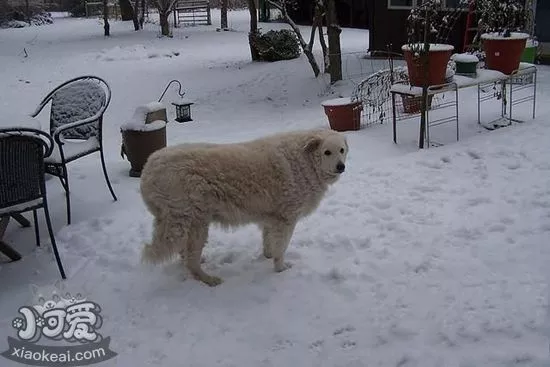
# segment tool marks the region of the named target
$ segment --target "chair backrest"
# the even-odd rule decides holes
[[[47,95],[40,103],[31,116],[36,117],[51,100],[50,121],[50,132],[53,136],[55,130],[64,125],[81,121],[86,120],[85,124],[80,126],[67,129],[63,131],[63,137],[71,139],[82,139],[86,140],[93,136],[101,135],[102,123],[103,115],[110,102],[111,96],[111,91],[109,85],[102,79],[98,77],[89,75],[74,78],[67,81],[58,86]]]
[[[108,105],[110,98],[110,93],[109,89],[101,79],[93,77],[81,77],[59,86],[51,96],[50,131],[51,135],[59,127],[63,125],[85,119],[93,116],[99,113],[98,119],[91,122],[89,124],[71,129],[63,134],[65,138],[74,139],[87,139],[92,136],[97,135],[100,128],[102,114]]]
[[[33,129],[0,129],[0,209],[29,202],[41,198],[44,186],[44,158],[51,154],[53,147],[53,142],[50,136],[41,131]]]

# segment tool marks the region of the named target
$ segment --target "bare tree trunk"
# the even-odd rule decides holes
[[[227,30],[228,28],[228,18],[227,20],[228,12],[228,0],[222,0],[221,3],[221,29],[223,30]]]
[[[145,14],[146,0],[141,0],[141,16],[139,20],[139,24],[141,29],[143,29],[143,26],[145,18]],[[139,0],[136,0],[136,4],[137,2]]]
[[[25,13],[27,21],[30,26],[31,23],[31,18],[30,9],[29,0],[25,0]]]
[[[259,53],[255,46],[255,38],[258,33],[258,27],[257,10],[255,0],[248,0],[248,5],[250,17],[249,45],[251,53],[251,57],[252,61],[259,61],[260,57]]]
[[[318,2],[315,10],[316,14],[315,16],[319,16],[319,20],[318,29],[320,42],[323,54],[324,69],[324,73],[329,73],[330,69],[330,60],[328,56],[328,50],[326,42],[324,37],[323,30],[323,18],[326,16],[324,7],[321,7],[320,3]]]
[[[123,21],[127,21],[132,19],[133,17],[133,8],[130,2],[130,0],[119,0],[118,2],[119,4],[121,16],[121,20]]]
[[[104,36],[110,36],[110,27],[108,19],[109,15],[108,0],[103,0],[103,9],[104,29]]]
[[[134,10],[133,19],[132,18],[135,31],[139,31],[140,29],[140,24],[138,19],[138,15],[137,8]],[[137,0],[136,0],[136,4],[137,4]]]
[[[310,44],[306,43],[298,27],[294,21],[289,16],[285,5],[271,0],[267,0],[269,4],[270,4],[280,10],[284,18],[286,23],[290,26],[295,33],[298,39],[303,51],[307,58],[313,70],[315,77],[316,77],[320,74],[320,70],[316,60],[312,52],[316,28],[316,24],[317,20],[314,18],[314,23],[311,31],[310,38]]]
[[[170,34],[169,19],[169,11],[159,11],[159,17],[161,29],[161,34],[164,36],[169,36]]]
[[[341,30],[338,25],[338,21],[336,15],[335,0],[328,0],[327,19],[327,28],[328,42],[330,66],[330,73],[331,85],[337,81],[342,80],[342,62],[341,57],[340,36]]]
[[[154,2],[158,10],[161,29],[161,34],[164,36],[170,36],[169,16],[173,9],[175,4],[176,0],[155,0]]]

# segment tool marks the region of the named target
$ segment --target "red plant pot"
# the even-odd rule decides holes
[[[510,37],[504,37],[495,33],[486,33],[481,36],[483,43],[483,48],[486,54],[485,64],[488,69],[496,70],[508,75],[518,69],[521,59],[522,54],[525,48],[527,39],[529,38],[529,34],[512,32]]]
[[[404,54],[408,69],[409,83],[413,86],[423,87],[425,85],[435,85],[444,84],[446,75],[447,65],[454,49],[454,46],[446,44],[430,44],[430,47],[428,55],[428,65],[427,80],[424,79],[425,70],[419,58],[414,56],[409,45],[403,45],[402,50]]]
[[[340,131],[359,130],[360,128],[362,105],[362,101],[352,102],[350,98],[337,98],[332,100],[324,101],[322,105],[329,121],[329,124],[332,130]]]

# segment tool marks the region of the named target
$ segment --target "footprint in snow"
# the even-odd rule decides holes
[[[309,348],[310,350],[319,351],[323,348],[324,344],[324,340],[317,340],[310,344]]]
[[[274,346],[272,348],[273,351],[283,350],[293,346],[294,344],[292,341],[288,340],[278,340]]]
[[[509,162],[504,165],[510,170],[516,170],[520,168],[521,167],[521,163],[519,162]]]
[[[482,158],[480,154],[474,151],[471,151],[471,150],[467,152],[469,156],[473,159],[478,160]]]
[[[334,337],[335,336],[346,333],[347,332],[352,332],[356,330],[356,328],[351,325],[349,325],[336,329],[333,333]]]
[[[373,204],[377,209],[382,210],[386,210],[390,208],[391,206],[391,202],[389,201],[376,201],[378,202],[374,202]]]
[[[500,233],[505,232],[507,228],[504,224],[492,224],[488,229],[489,232],[495,233],[499,232]]]
[[[433,169],[439,170],[439,169],[443,168],[442,164],[439,162],[420,161],[419,163],[418,161],[418,165]]]
[[[476,197],[478,198],[473,198],[468,200],[467,203],[467,205],[471,207],[475,207],[484,204],[488,204],[492,202],[490,198],[484,197]]]
[[[350,340],[346,340],[341,343],[341,349],[347,350],[355,348],[357,343],[354,341]]]

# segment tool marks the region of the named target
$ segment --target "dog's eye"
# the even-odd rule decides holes
[[[327,150],[323,153],[328,156],[331,155],[331,151],[329,150]]]
[[[341,154],[345,153],[344,152],[344,148],[341,148],[340,151]]]

